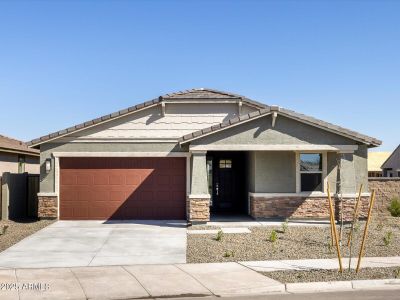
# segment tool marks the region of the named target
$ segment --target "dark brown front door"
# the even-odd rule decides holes
[[[143,219],[185,219],[186,193],[186,158],[166,158],[60,158],[60,219],[65,220]]]
[[[243,156],[241,153],[227,152],[213,152],[215,153],[210,153],[208,159],[212,161],[212,205],[211,210],[215,213],[241,213],[245,212],[244,177],[244,165]]]

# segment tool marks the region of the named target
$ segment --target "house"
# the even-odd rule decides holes
[[[391,152],[369,152],[368,155],[368,177],[381,177],[383,176],[383,172],[381,168],[382,164],[386,161],[391,154]]]
[[[23,142],[6,136],[0,135],[0,178],[4,172],[17,173],[22,173],[26,172],[30,173],[39,174],[39,150],[30,148]]]
[[[400,177],[400,144],[387,159],[382,165],[381,167],[383,171],[383,176],[386,177]]]
[[[339,184],[344,198],[348,199],[344,206],[353,205],[356,190],[363,184],[363,199],[367,201],[368,181],[367,160],[368,148],[380,145],[380,140],[277,106],[269,106],[239,95],[210,89],[194,89],[165,95],[120,111],[32,140],[28,145],[40,150],[41,176],[39,199],[39,217],[66,219],[187,219],[191,222],[205,222],[215,214],[234,215],[249,215],[255,218],[284,217],[301,218],[328,218],[327,185],[329,181],[332,194],[336,193]]]

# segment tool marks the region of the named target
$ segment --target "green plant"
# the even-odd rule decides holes
[[[376,227],[378,231],[382,231],[384,227],[383,222],[380,221],[377,225]]]
[[[281,229],[284,234],[288,229],[288,221],[286,218],[285,223],[284,221],[281,225]]]
[[[333,247],[332,242],[330,237],[329,237],[327,242],[326,245],[328,249],[328,252],[331,254],[333,254]]]
[[[391,231],[388,232],[387,231],[384,237],[383,236],[383,241],[385,245],[386,246],[390,245],[392,241],[393,236],[393,232]]]
[[[278,237],[278,235],[276,231],[274,230],[271,231],[271,232],[268,240],[273,243],[275,243],[277,241]]]
[[[387,209],[391,214],[394,217],[400,217],[400,199],[399,197],[395,197],[391,199],[391,202]]]
[[[230,257],[234,257],[235,255],[235,251],[231,250],[226,250],[223,256],[223,257],[227,258]]]
[[[398,269],[394,270],[394,275],[395,279],[399,279],[400,277],[400,268],[396,268]]]
[[[0,235],[4,235],[6,232],[9,226],[7,225],[3,225],[0,230]]]
[[[215,238],[216,241],[222,241],[223,235],[223,234],[222,230],[219,230]]]
[[[361,225],[359,221],[357,219],[354,224],[353,230],[354,232],[358,232],[360,231]]]

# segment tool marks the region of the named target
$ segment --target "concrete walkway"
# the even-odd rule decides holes
[[[253,270],[260,272],[267,272],[287,270],[299,270],[322,269],[339,269],[338,259],[303,259],[301,260],[281,260],[259,261],[244,261],[239,263]],[[396,267],[400,266],[400,256],[396,256],[394,257],[366,257],[362,258],[361,264],[361,268],[374,267]],[[348,268],[349,260],[347,257],[342,259],[343,268]],[[351,267],[355,270],[357,263],[358,259],[353,257]]]
[[[239,217],[231,216],[215,217],[212,217],[210,221],[205,224],[211,226],[215,226],[223,228],[236,227],[250,227],[269,226],[273,226],[280,227],[285,220],[281,219],[275,219],[255,220],[248,216],[237,216]],[[330,225],[329,220],[304,220],[300,219],[296,220],[289,219],[287,223],[289,227],[294,226],[301,226],[324,227],[329,227]]]
[[[20,289],[0,289],[0,299],[4,300],[13,299],[29,300],[42,299],[123,299],[159,297],[207,296],[211,295],[220,296],[240,296],[259,295],[285,292],[285,285],[260,274],[236,263],[217,263],[213,264],[191,264],[119,266],[64,268],[0,270],[0,283],[5,284],[18,284]],[[27,284],[42,284],[40,291],[29,289]]]
[[[13,246],[0,253],[0,268],[38,268],[61,267],[90,266],[125,265],[140,264],[169,264],[186,262],[186,221],[58,221],[26,238]]]

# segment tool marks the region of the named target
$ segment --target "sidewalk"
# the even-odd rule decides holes
[[[42,284],[45,289],[41,291],[22,289],[0,290],[0,300],[13,299],[29,300],[42,299],[123,299],[159,297],[207,296],[211,295],[220,296],[235,296],[258,295],[285,292],[285,285],[262,275],[237,263],[215,263],[211,264],[146,265],[66,268],[32,269],[16,269],[0,270],[0,284]]]
[[[255,271],[296,270],[301,270],[313,268],[337,269],[337,261],[330,259],[324,260],[300,260],[214,263],[202,264],[146,265],[91,267],[57,268],[37,269],[0,269],[0,282],[3,286],[0,290],[0,299],[30,299],[91,299],[95,298],[108,299],[120,299],[168,297],[221,296],[246,296],[285,293],[296,293],[316,291],[349,290],[372,288],[400,288],[400,279],[338,282],[284,284],[262,275]],[[362,267],[379,267],[400,266],[400,257],[385,257],[381,258],[364,258]],[[7,283],[9,288],[3,288]],[[37,290],[39,283],[41,290]],[[31,289],[36,286],[36,290]]]

